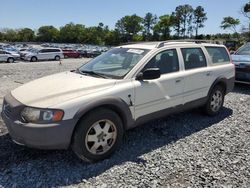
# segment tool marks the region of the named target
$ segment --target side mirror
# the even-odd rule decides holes
[[[158,68],[148,68],[150,69],[146,69],[144,72],[140,72],[137,76],[136,79],[139,80],[151,80],[155,79],[160,78],[161,74],[160,69]]]
[[[235,53],[235,51],[230,51],[230,55],[234,55]]]

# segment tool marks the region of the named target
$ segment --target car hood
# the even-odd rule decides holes
[[[246,63],[244,64],[249,64],[250,66],[250,55],[232,55],[232,60],[235,64]]]
[[[30,106],[42,108],[47,108],[60,103],[79,97],[93,93],[110,88],[114,86],[117,80],[99,78],[88,76],[83,75],[71,72],[64,72],[45,77],[35,80],[23,85],[16,89],[11,92],[12,96],[16,98],[17,100],[25,105]]]

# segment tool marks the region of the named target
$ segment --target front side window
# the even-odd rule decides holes
[[[212,61],[213,64],[226,63],[230,63],[230,59],[228,54],[225,48],[223,47],[206,47],[206,51],[207,50],[210,57],[211,57]]]
[[[181,51],[183,56],[185,68],[187,70],[193,69],[197,68],[206,67],[207,65],[206,61],[205,56],[201,48],[182,48]]]
[[[79,71],[83,73],[86,72],[90,72],[104,75],[111,78],[116,78],[120,79],[124,77],[127,73],[131,71],[134,66],[147,54],[149,50],[143,49],[118,48],[114,48],[92,60],[86,64],[79,68]]]
[[[177,53],[175,49],[170,49],[172,50],[168,50],[161,52],[152,58],[144,68],[144,70],[150,68],[159,68],[161,73],[161,74],[172,73],[170,72],[175,72],[179,71],[179,64],[178,57]]]

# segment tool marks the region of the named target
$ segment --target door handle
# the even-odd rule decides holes
[[[177,83],[180,83],[182,80],[182,78],[178,78],[174,81]]]
[[[212,72],[208,72],[207,71],[206,76],[211,76],[212,74]]]

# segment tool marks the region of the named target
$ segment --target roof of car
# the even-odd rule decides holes
[[[224,47],[224,45],[217,44],[211,43],[201,42],[193,41],[195,42],[187,41],[160,41],[158,42],[148,42],[132,43],[120,46],[117,48],[130,48],[147,49],[152,50],[152,49],[164,47],[169,46],[191,46],[189,45],[196,46],[211,46]]]

